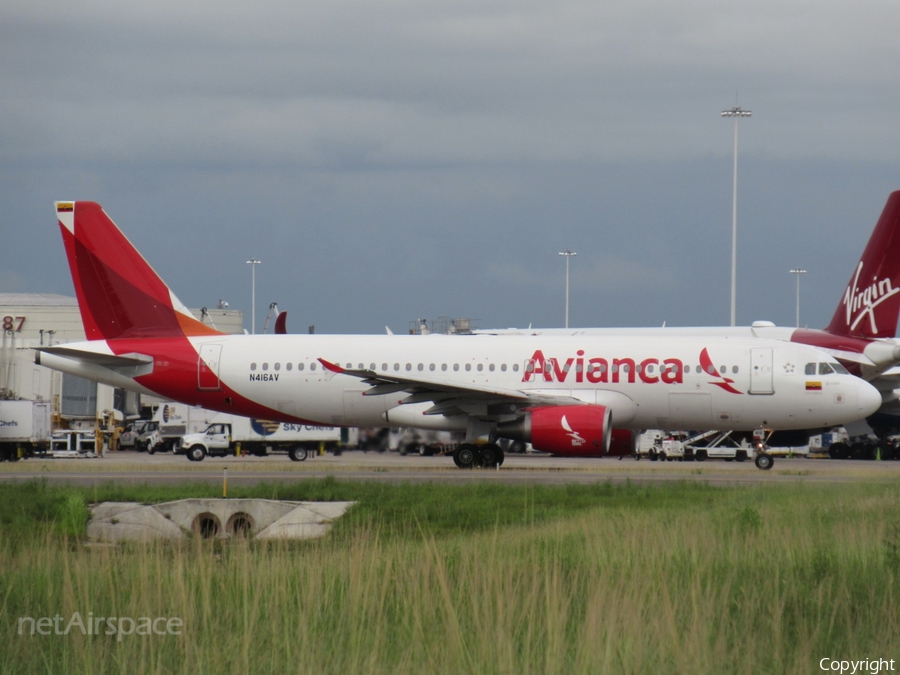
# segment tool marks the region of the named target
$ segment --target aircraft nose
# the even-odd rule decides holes
[[[861,380],[858,386],[858,405],[860,414],[865,418],[875,413],[882,405],[882,397],[879,391],[869,383]]]

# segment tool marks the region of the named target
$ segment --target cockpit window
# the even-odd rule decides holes
[[[820,362],[818,365],[818,375],[824,375],[831,374],[835,371],[830,364],[826,362]]]
[[[817,364],[815,363],[807,363],[805,367],[805,374],[808,375],[815,375],[816,373]]]
[[[835,373],[844,375],[848,375],[849,371],[845,367],[839,363],[836,362],[831,364],[832,367]]]

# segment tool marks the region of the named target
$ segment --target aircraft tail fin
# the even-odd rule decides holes
[[[58,218],[86,335],[89,340],[125,338],[190,336],[220,334],[220,332],[198,321],[155,272],[98,204],[85,201],[55,201]]]
[[[900,191],[895,191],[890,195],[880,218],[842,296],[832,320],[825,330],[835,335],[865,338],[889,338],[895,336],[900,310]]]

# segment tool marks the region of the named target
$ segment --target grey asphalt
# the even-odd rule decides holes
[[[796,458],[777,458],[773,469],[765,472],[757,469],[752,462],[730,462],[711,460],[704,462],[653,462],[628,458],[584,459],[543,456],[508,456],[501,469],[458,470],[450,457],[401,456],[395,453],[368,453],[349,451],[339,455],[314,456],[304,462],[291,462],[286,456],[210,458],[195,464],[180,456],[124,452],[110,453],[101,458],[65,459],[33,458],[12,463],[0,463],[0,481],[44,479],[52,483],[88,486],[112,481],[129,484],[175,484],[198,481],[221,483],[226,468],[230,485],[245,485],[266,482],[285,482],[330,476],[340,479],[388,482],[441,482],[458,484],[489,481],[511,484],[552,484],[631,481],[641,483],[676,481],[695,481],[718,485],[738,485],[798,482],[900,481],[900,461],[885,462]]]

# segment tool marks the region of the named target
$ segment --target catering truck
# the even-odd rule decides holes
[[[158,452],[178,451],[180,439],[184,436],[198,433],[204,431],[219,413],[197,406],[191,406],[180,403],[167,402],[158,406],[150,423],[144,427],[141,434],[137,437],[136,446],[138,450],[146,450],[151,454]]]
[[[0,461],[13,461],[39,453],[46,452],[49,447],[51,438],[51,409],[48,401],[13,400],[0,400]]]
[[[292,461],[304,461],[310,452],[319,448],[334,449],[341,444],[341,428],[276,422],[221,413],[215,416],[203,432],[183,435],[179,442],[175,452],[185,452],[190,461],[202,461],[207,455],[219,456],[249,454],[264,456],[276,451],[286,451]]]

